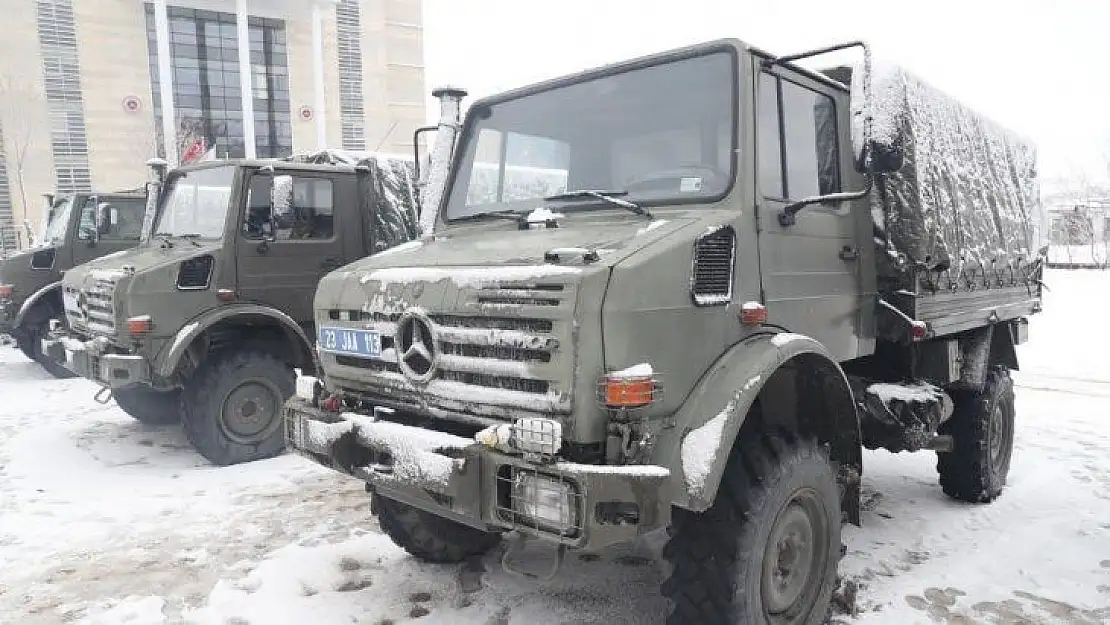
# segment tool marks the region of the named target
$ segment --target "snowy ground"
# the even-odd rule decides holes
[[[181,622],[218,625],[441,623],[446,624],[602,623],[660,623],[665,606],[656,589],[661,577],[656,544],[641,543],[607,551],[598,558],[570,557],[557,581],[543,587],[501,573],[494,555],[486,560],[484,572],[418,564],[379,534],[360,485],[292,456],[225,469],[209,467],[188,447],[179,429],[152,429],[137,424],[113,406],[99,406],[92,399],[93,387],[84,381],[54,381],[12,349],[0,348],[0,623],[69,623],[150,625]],[[1009,489],[991,506],[970,506],[946,500],[935,483],[934,456],[869,453],[865,461],[866,514],[863,528],[846,528],[848,552],[840,571],[860,584],[858,618],[836,617],[847,623],[1110,623],[1110,345],[1110,333],[1103,331],[1110,307],[1110,272],[1049,272],[1046,312],[1033,320],[1030,344],[1021,349],[1025,370],[1017,375],[1019,422]]]

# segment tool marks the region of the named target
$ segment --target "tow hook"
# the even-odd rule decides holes
[[[111,387],[103,386],[94,396],[93,400],[102,405],[107,405],[113,398]]]

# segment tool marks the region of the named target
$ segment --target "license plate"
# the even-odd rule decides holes
[[[320,327],[318,333],[318,344],[321,350],[331,353],[365,357],[379,357],[382,351],[380,334],[375,331],[333,327]]]

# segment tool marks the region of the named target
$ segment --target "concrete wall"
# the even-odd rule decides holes
[[[55,185],[50,129],[45,96],[36,19],[33,3],[23,3],[28,6],[23,10],[4,10],[4,36],[0,38],[0,122],[3,126],[6,167],[11,195],[13,220],[19,228],[26,218],[37,231],[43,203],[42,193],[52,190]],[[26,156],[22,159],[17,157],[21,146],[26,146]],[[20,184],[20,168],[24,189]]]
[[[134,0],[74,0],[74,10],[80,55],[81,85],[83,90],[90,173],[94,190],[116,190],[140,187],[147,178],[144,162],[155,155],[155,123],[152,102],[152,87],[147,63],[148,51],[144,10],[141,2]],[[127,97],[137,97],[141,104],[139,111],[131,112],[125,109],[123,102]]]
[[[73,0],[90,172],[94,190],[139,187],[148,176],[143,163],[155,153],[155,130],[143,0]],[[0,121],[4,130],[4,147],[16,225],[28,219],[36,228],[41,218],[42,193],[53,191],[56,185],[50,127],[43,85],[43,67],[33,0],[4,0],[3,5],[20,4],[20,10],[4,10],[5,34],[0,39]],[[426,122],[422,14],[422,0],[362,0],[360,18],[367,148],[409,155],[413,130]],[[289,46],[290,102],[294,152],[316,149],[316,122],[299,120],[298,110],[305,105],[314,107],[310,12],[307,1],[252,0],[252,14],[285,19]],[[340,147],[342,135],[335,13],[333,7],[323,10],[326,121],[328,147]],[[234,12],[234,3],[229,0],[169,0],[169,4]],[[16,149],[24,141],[30,146],[22,167],[27,206],[21,200]],[[131,95],[142,103],[138,111],[126,111],[123,101]]]

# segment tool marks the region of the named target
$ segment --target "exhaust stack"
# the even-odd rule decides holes
[[[436,130],[437,134],[427,167],[422,168],[418,180],[421,196],[420,236],[429,236],[433,233],[440,204],[445,188],[447,177],[457,138],[461,125],[461,101],[468,93],[462,88],[446,86],[433,90],[432,95],[440,101],[440,114],[438,126],[420,128],[416,133],[414,148],[419,152],[418,143],[421,132]]]

